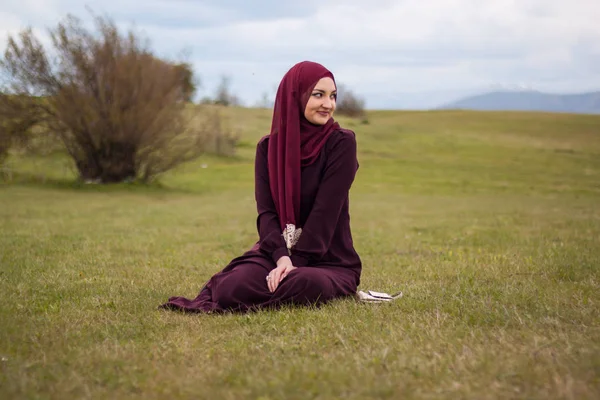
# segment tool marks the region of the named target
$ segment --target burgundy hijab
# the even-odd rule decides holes
[[[304,61],[295,65],[284,75],[277,92],[268,147],[268,166],[271,192],[279,217],[282,231],[289,224],[297,225],[300,211],[301,175],[301,167],[309,165],[315,161],[331,133],[340,128],[339,124],[332,118],[324,125],[314,125],[307,120],[304,115],[305,108],[314,87],[321,78],[328,77],[335,81],[333,74],[323,66],[315,62]]]

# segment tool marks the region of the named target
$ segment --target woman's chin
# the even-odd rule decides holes
[[[324,125],[329,121],[330,117],[329,116],[323,117],[325,116],[318,116],[313,123],[317,124],[318,125]]]

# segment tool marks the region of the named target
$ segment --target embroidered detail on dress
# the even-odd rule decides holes
[[[294,224],[286,224],[286,227],[281,235],[284,237],[288,251],[288,254],[291,255],[291,250],[293,246],[295,246],[299,239],[302,232],[302,228],[296,228]]]

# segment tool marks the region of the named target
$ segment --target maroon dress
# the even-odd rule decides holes
[[[276,261],[288,253],[270,190],[267,157],[269,135],[265,137],[258,143],[255,161],[255,194],[258,214],[257,221],[259,240],[252,249],[231,261],[229,265],[212,277],[193,300],[180,297],[172,297],[160,307],[191,312],[247,311],[267,307],[273,308],[285,304],[318,305],[337,297],[354,295],[360,282],[361,260],[354,248],[350,228],[349,205],[349,192],[358,167],[355,136],[352,131],[341,129],[331,134],[316,161],[301,169],[301,205],[299,225],[302,229],[302,233],[290,256],[295,269],[284,278],[273,294],[268,289],[266,277],[270,271],[276,267]]]

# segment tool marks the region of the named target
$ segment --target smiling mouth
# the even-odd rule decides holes
[[[318,114],[320,114],[322,116],[327,116],[330,114],[327,112],[318,112]]]

